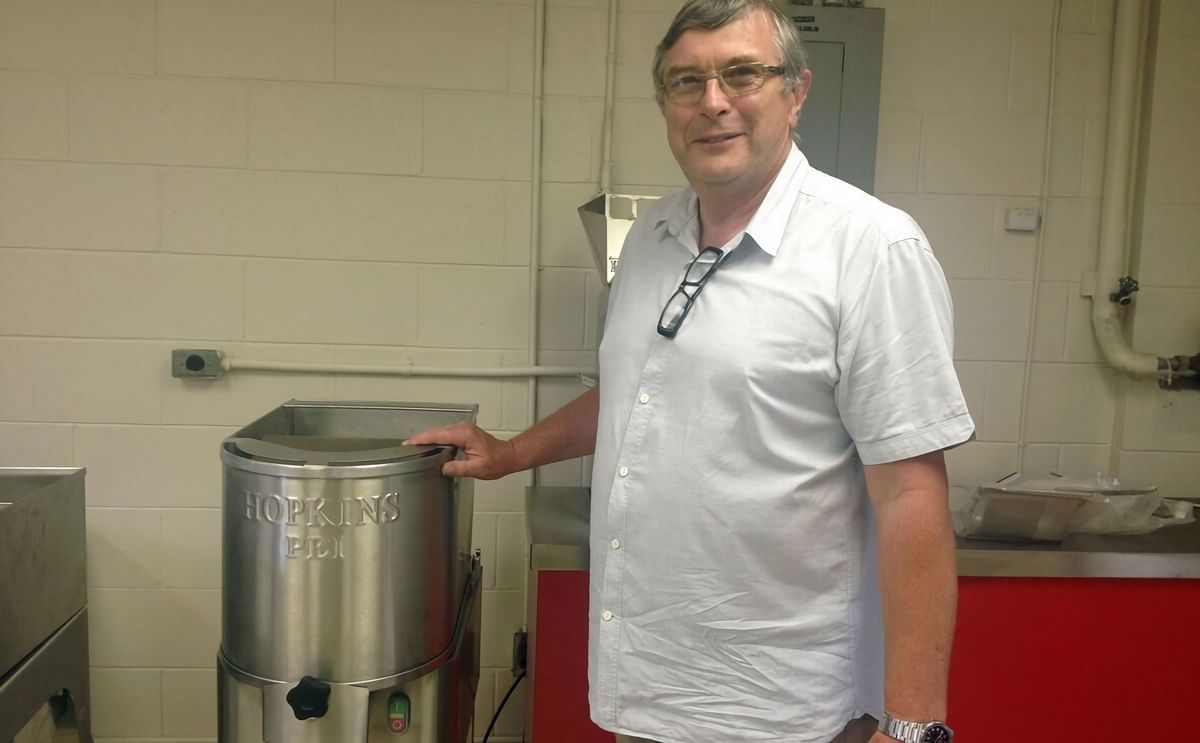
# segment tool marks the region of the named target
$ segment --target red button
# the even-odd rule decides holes
[[[389,726],[392,733],[402,733],[406,731],[407,727],[407,720],[400,718],[395,718],[390,720]]]

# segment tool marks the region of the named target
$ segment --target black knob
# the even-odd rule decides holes
[[[286,700],[293,710],[296,718],[300,720],[323,717],[328,711],[331,687],[327,684],[314,677],[305,676],[286,694]]]

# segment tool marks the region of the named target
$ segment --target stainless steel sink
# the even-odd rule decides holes
[[[86,570],[84,469],[27,468],[0,468],[0,629],[0,740],[9,741],[49,699],[65,696],[81,740],[90,742],[86,598]]]

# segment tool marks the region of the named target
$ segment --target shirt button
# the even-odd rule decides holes
[[[649,402],[650,396],[646,393],[642,393],[638,398],[640,403],[645,404]]]
[[[620,540],[615,538],[611,541],[611,547],[614,549],[619,549],[620,547]]]
[[[611,621],[614,616],[612,612],[607,610],[602,613],[602,617],[603,621]]]
[[[629,472],[629,468],[626,466],[621,466],[618,471],[619,476],[624,477],[628,476]]]

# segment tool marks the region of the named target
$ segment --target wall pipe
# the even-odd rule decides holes
[[[1095,336],[1108,363],[1116,369],[1135,375],[1149,375],[1170,367],[1166,359],[1132,350],[1126,340],[1117,303],[1110,301],[1109,294],[1117,288],[1119,278],[1124,274],[1129,236],[1129,214],[1136,132],[1135,119],[1138,97],[1138,77],[1142,61],[1139,56],[1140,39],[1143,28],[1143,0],[1116,0],[1104,172],[1095,281],[1092,296],[1092,323]]]
[[[612,153],[612,137],[615,90],[617,36],[618,0],[609,0],[604,111],[603,110],[601,169],[599,181],[600,193],[608,193],[611,189],[611,181],[613,168]]]
[[[1021,394],[1018,412],[1017,471],[1022,471],[1026,446],[1026,434],[1028,423],[1028,402],[1033,363],[1037,319],[1045,244],[1045,229],[1039,229],[1036,236],[1035,255],[1029,314],[1026,330],[1027,341],[1022,376]],[[1038,205],[1039,214],[1045,215],[1048,211],[1053,136],[1055,123],[1054,111],[1057,92],[1057,76],[1062,18],[1062,0],[1053,0],[1052,17],[1046,108],[1047,112],[1043,143],[1041,180],[1039,186],[1040,195]]]
[[[411,377],[494,378],[581,377],[595,377],[596,371],[592,368],[564,366],[489,367],[470,368],[405,365],[376,365],[326,364],[298,362],[236,359],[221,357],[221,368],[223,372],[243,371],[262,371],[311,374],[338,374]]]
[[[540,225],[542,206],[542,172],[544,57],[546,0],[538,0],[535,5],[535,26],[533,84],[531,194],[530,223],[531,234],[530,239],[528,317],[528,344],[527,361],[531,370],[538,367],[538,346],[540,338]],[[528,425],[532,427],[537,421],[537,375],[530,374],[528,384]],[[528,480],[530,485],[536,484],[536,472],[530,469]]]

